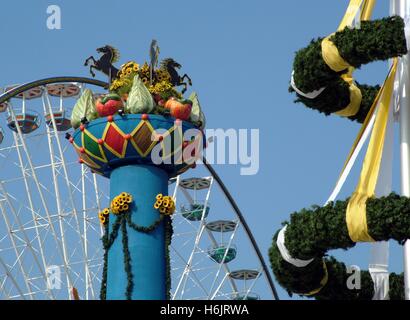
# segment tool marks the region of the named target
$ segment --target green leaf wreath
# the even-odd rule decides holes
[[[385,60],[402,55],[407,53],[403,19],[396,16],[370,21],[362,21],[360,29],[346,28],[330,37],[331,41],[335,44],[342,58],[355,68],[359,68],[363,65],[378,60]],[[296,102],[301,102],[309,108],[315,109],[326,115],[339,111],[346,107],[350,101],[349,85],[339,76],[347,71],[336,72],[329,68],[322,58],[321,42],[323,38],[314,39],[306,48],[297,51],[293,66],[295,86],[302,91],[306,93],[325,88],[319,96],[313,99],[309,99],[298,94]],[[355,115],[348,118],[362,123],[368,112],[380,87],[356,83],[362,94],[362,99],[359,112]],[[295,91],[291,86],[290,88],[291,93]]]

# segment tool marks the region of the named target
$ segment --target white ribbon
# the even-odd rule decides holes
[[[327,201],[326,200],[325,206],[330,202],[335,201],[341,190],[346,181],[346,180],[350,173],[352,168],[354,165],[362,149],[369,137],[372,131],[374,124],[377,112],[374,112],[366,128],[353,153],[341,175],[336,185]]]
[[[314,99],[320,95],[325,89],[325,87],[319,89],[308,93],[305,93],[298,89],[295,84],[294,79],[294,71],[292,71],[291,80],[291,85],[294,90],[300,95],[306,98],[310,99]]]
[[[374,288],[375,294],[374,292],[373,300],[389,300],[389,273],[387,269],[387,266],[377,265],[371,265],[370,267],[369,265],[369,270],[372,280],[374,284]]]
[[[407,42],[407,50],[410,51],[410,42],[408,41],[410,38],[410,17],[408,16],[404,18],[405,28],[406,29],[404,29]]]
[[[306,260],[296,259],[291,256],[285,245],[285,233],[287,226],[286,224],[280,231],[278,235],[277,241],[276,243],[279,250],[283,259],[287,262],[299,268],[301,268],[305,267],[313,261],[315,259]]]

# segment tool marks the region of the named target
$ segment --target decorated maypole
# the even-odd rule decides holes
[[[375,0],[351,0],[337,31],[324,38],[318,38],[296,53],[291,82],[291,91],[296,93],[298,101],[327,115],[336,114],[362,124],[331,196],[324,206],[314,206],[292,214],[289,221],[275,233],[270,251],[271,266],[279,283],[290,292],[318,299],[390,299],[394,300],[409,299],[410,227],[410,99],[408,60],[410,1],[404,0],[391,1],[391,17],[374,20],[370,19]],[[352,269],[332,257],[326,257],[328,251],[334,249],[349,249],[361,242],[373,243],[374,253],[369,271],[360,271],[358,284],[352,280]],[[399,106],[400,112],[402,184],[402,194],[389,193],[391,189],[391,162],[393,139],[393,115]],[[353,76],[354,70],[376,60],[391,60],[390,69],[383,86],[371,86],[356,82]],[[360,152],[369,138],[369,142],[356,188],[350,197],[344,200],[335,200]],[[394,240],[404,246],[405,258],[404,274],[387,273],[388,249],[382,241]]]
[[[408,53],[400,59],[400,66],[401,71],[399,75],[399,111],[400,133],[401,169],[401,192],[403,196],[410,197],[410,76],[409,65],[410,54]],[[406,24],[406,36],[408,43],[410,40],[410,0],[391,0],[391,14],[394,15],[396,14],[401,16],[404,20]],[[408,239],[404,245],[404,273],[405,295],[405,300],[410,300],[410,242]]]
[[[172,225],[171,216],[175,209],[174,200],[167,195],[169,179],[193,167],[199,155],[203,142],[202,130],[205,124],[205,119],[200,107],[196,93],[184,100],[183,95],[191,81],[187,75],[180,77],[176,70],[180,65],[171,58],[163,60],[159,68],[155,69],[157,56],[150,58],[156,61],[141,66],[134,62],[129,62],[121,66],[119,70],[112,65],[118,58],[118,52],[110,45],[96,50],[104,55],[98,61],[91,57],[94,63],[90,68],[100,70],[110,77],[109,93],[96,96],[89,90],[85,90],[74,108],[71,121],[75,131],[69,139],[79,156],[79,162],[87,166],[95,173],[110,179],[110,205],[99,214],[99,219],[106,229],[102,240],[105,251],[101,293],[101,299],[163,300],[169,298],[170,282],[169,247],[172,235]],[[177,86],[184,86],[182,92],[177,91]],[[183,82],[186,77],[188,83]]]

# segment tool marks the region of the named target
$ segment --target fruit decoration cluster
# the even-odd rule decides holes
[[[108,50],[115,51],[115,59],[104,61],[107,71],[99,65],[94,68],[110,75],[110,82],[109,91],[104,94],[94,94],[89,90],[84,91],[73,110],[71,120],[71,124],[74,129],[95,119],[102,117],[112,116],[116,114],[122,115],[129,114],[154,114],[173,117],[180,120],[190,122],[200,129],[204,129],[206,120],[200,106],[197,94],[193,91],[189,97],[185,99],[184,94],[193,83],[187,74],[180,76],[178,71],[182,66],[172,58],[167,58],[161,61],[159,67],[156,66],[158,60],[154,63],[145,62],[141,65],[134,61],[125,62],[118,70],[111,63],[118,60],[118,52],[109,45]],[[182,86],[182,90],[177,89]]]

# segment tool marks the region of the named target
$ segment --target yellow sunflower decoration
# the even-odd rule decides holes
[[[119,95],[124,96],[130,91],[132,86],[134,77],[138,74],[140,79],[153,95],[160,95],[165,101],[168,97],[173,96],[178,98],[182,98],[182,96],[174,87],[171,82],[171,77],[167,70],[161,68],[153,71],[152,76],[150,73],[150,65],[146,62],[141,66],[133,60],[122,65],[118,73],[116,78],[112,83],[110,87],[110,91],[116,91]]]
[[[111,205],[111,212],[114,214],[119,214],[128,211],[130,207],[130,205],[133,199],[132,198],[131,194],[124,192],[117,196],[112,200]]]
[[[163,69],[159,69],[155,71],[155,75],[156,81],[160,83],[162,82],[166,82],[170,84],[171,77],[169,73],[165,70]]]
[[[156,201],[154,205],[155,209],[159,210],[160,214],[167,215],[172,215],[175,211],[176,208],[174,199],[170,196],[163,196],[162,194],[158,194],[156,197]]]
[[[105,209],[98,213],[99,221],[100,219],[101,224],[105,225],[107,224],[109,220],[109,216],[110,210],[107,208],[105,208]]]
[[[110,91],[115,91],[119,89],[124,88],[125,90],[129,90],[130,89],[132,85],[133,77],[138,73],[139,69],[139,64],[133,61],[131,61],[124,64],[122,65],[118,73],[116,78],[112,83],[110,87]]]

